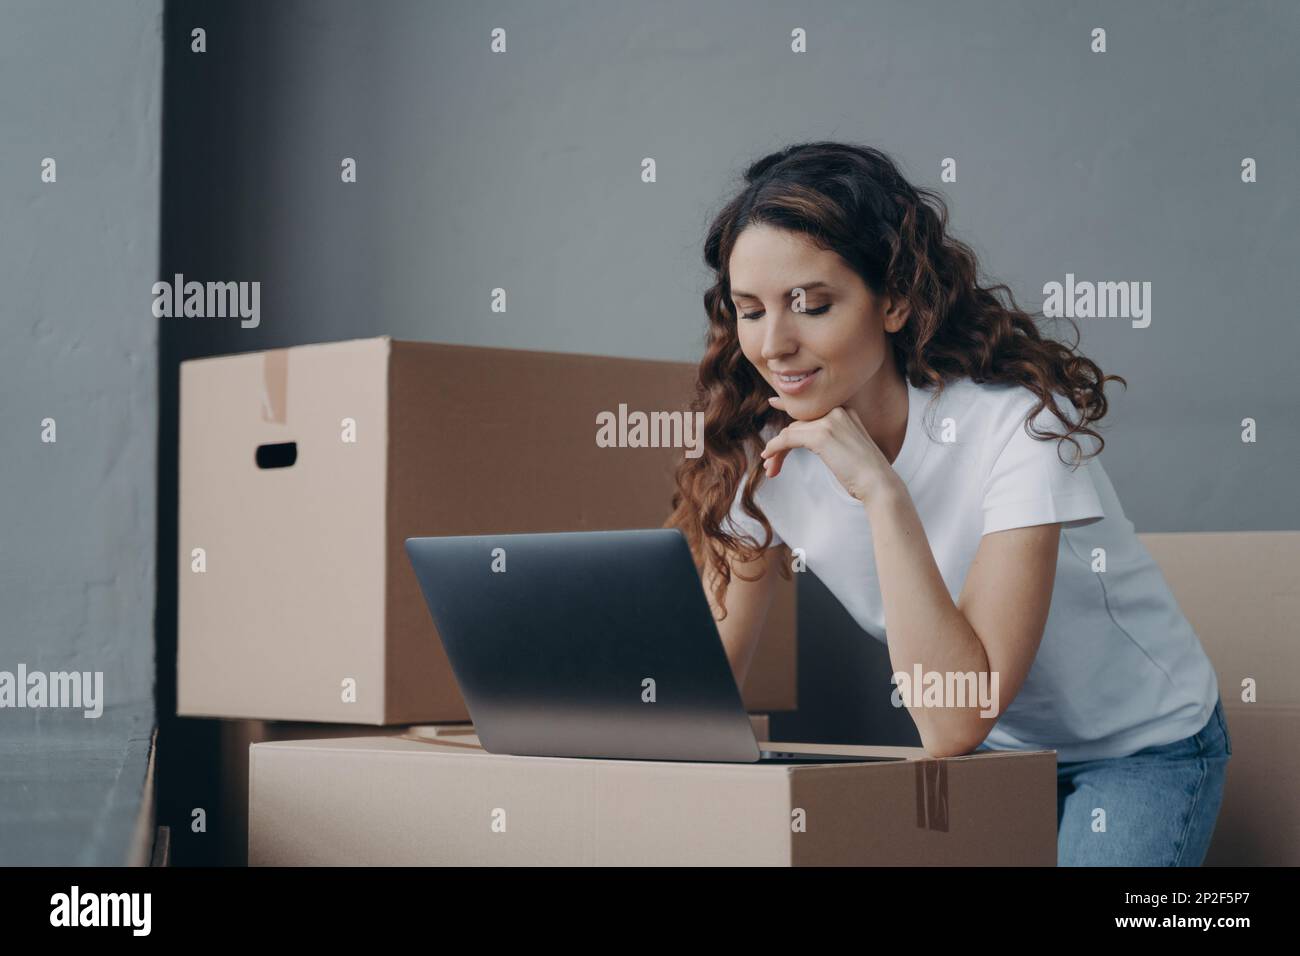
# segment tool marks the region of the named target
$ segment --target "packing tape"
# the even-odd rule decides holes
[[[276,349],[263,352],[263,388],[262,417],[264,421],[277,424],[287,424],[287,395],[288,349]]]
[[[947,832],[949,828],[948,766],[946,761],[929,759],[918,761],[915,766],[917,828]]]

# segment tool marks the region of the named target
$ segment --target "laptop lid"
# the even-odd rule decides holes
[[[490,752],[519,755],[753,762],[760,753],[684,535],[677,529],[637,530],[408,538],[405,546],[483,747]]]

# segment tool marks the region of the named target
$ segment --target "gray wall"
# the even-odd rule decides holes
[[[233,347],[382,333],[470,344],[685,360],[698,359],[703,332],[701,242],[705,224],[747,162],[790,141],[826,137],[858,140],[887,149],[919,185],[938,186],[952,202],[954,232],[974,244],[988,273],[1007,281],[1030,309],[1041,307],[1043,283],[1066,278],[1152,281],[1153,318],[1146,330],[1115,319],[1081,319],[1084,352],[1131,384],[1114,387],[1106,465],[1134,522],[1146,531],[1296,528],[1300,509],[1284,466],[1296,464],[1298,380],[1291,367],[1298,338],[1287,278],[1300,250],[1294,182],[1300,9],[1288,2],[1129,4],[879,2],[818,4],[805,12],[781,3],[673,1],[654,5],[549,2],[542,4],[278,3],[260,15],[267,62],[246,74],[251,135],[219,134],[239,175],[250,183],[248,208],[232,209],[250,240],[245,271],[265,278],[263,327],[234,333]],[[337,174],[341,156],[357,157],[360,182],[344,187]],[[1258,159],[1261,181],[1247,186],[1238,176],[1242,156]],[[1246,415],[1259,420],[1259,444],[1242,445],[1239,422]],[[789,29],[807,27],[810,53],[789,53]],[[659,182],[641,184],[638,164],[645,155],[657,159]],[[958,161],[958,183],[938,183],[939,163],[950,155]],[[1089,30],[1107,28],[1109,53],[1089,53]],[[508,53],[488,53],[489,30],[508,30]],[[508,288],[509,313],[490,312],[489,291]]]
[[[143,785],[147,744],[153,724],[153,658],[157,325],[150,313],[149,289],[156,275],[159,202],[161,71],[161,0],[99,4],[58,0],[4,0],[0,8],[0,321],[5,343],[0,352],[0,670],[103,671],[105,715],[89,720],[80,711],[0,709],[0,863],[123,863]],[[47,155],[57,161],[57,183],[42,184],[40,163]],[[56,419],[56,443],[41,443],[41,422]]]
[[[241,182],[242,194],[213,193],[209,213],[228,224],[232,277],[264,280],[262,327],[189,330],[191,355],[379,334],[468,344],[696,361],[703,345],[703,228],[750,160],[799,139],[842,138],[877,145],[895,156],[918,185],[938,186],[950,201],[954,232],[974,246],[987,273],[1010,284],[1023,307],[1041,309],[1046,281],[1151,281],[1153,318],[1145,330],[1119,319],[1080,319],[1083,352],[1131,384],[1112,387],[1103,463],[1139,531],[1297,529],[1297,334],[1290,279],[1300,248],[1295,226],[1299,9],[1293,2],[1070,3],[893,1],[799,4],[673,0],[652,5],[554,1],[491,4],[310,2],[243,7],[244,36],[231,34],[224,109],[248,125],[218,131],[222,182]],[[803,710],[777,730],[836,740],[914,734],[901,711],[864,712],[857,686],[837,686],[835,675],[853,667],[886,687],[889,662],[815,580],[801,589]],[[344,155],[359,160],[359,183],[342,186],[337,171]],[[1259,183],[1242,184],[1238,164],[1248,155],[1259,162]],[[810,53],[790,53],[790,30],[807,28]],[[507,29],[508,53],[489,53],[491,28]],[[1109,53],[1090,53],[1090,30],[1105,27]],[[508,289],[508,314],[490,312],[489,292]],[[958,182],[939,183],[942,158],[957,158]],[[658,183],[639,181],[642,157],[658,160]],[[1240,442],[1242,418],[1258,420],[1258,444]]]

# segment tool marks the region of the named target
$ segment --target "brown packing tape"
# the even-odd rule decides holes
[[[287,395],[288,349],[275,349],[264,352],[262,419],[268,423],[287,424]]]
[[[949,826],[949,807],[948,770],[946,760],[919,760],[915,765],[917,828],[948,832]]]

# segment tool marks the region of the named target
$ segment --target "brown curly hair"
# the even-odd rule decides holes
[[[1006,284],[979,285],[976,257],[969,246],[947,234],[948,208],[937,191],[911,186],[888,155],[871,147],[823,141],[790,146],[754,162],[744,173],[745,184],[713,219],[704,244],[704,259],[716,278],[703,297],[709,329],[691,410],[704,412],[704,455],[684,459],[677,471],[672,513],[664,526],[683,530],[701,574],[710,566],[718,582],[714,596],[725,618],[725,595],[731,576],[728,554],[744,562],[756,560],[772,543],[772,527],[752,497],[763,473],[758,453],[765,444],[759,433],[770,423],[789,425],[790,415],[767,404],[773,391],[741,352],[730,288],[729,260],[738,236],[748,226],[762,224],[803,234],[820,248],[835,251],[876,295],[904,300],[910,308],[904,327],[888,336],[899,373],[916,388],[934,388],[936,402],[945,382],[966,375],[976,383],[1016,383],[1031,389],[1039,399],[1026,425],[1048,405],[1065,427],[1064,434],[1027,432],[1036,439],[1069,441],[1079,450],[1074,434],[1092,435],[1103,449],[1105,440],[1088,425],[1106,415],[1105,380],[1127,381],[1116,375],[1103,376],[1097,364],[1076,352],[1080,336],[1076,324],[1074,347],[1043,337],[1031,315],[1020,309]],[[746,483],[740,506],[764,527],[764,542],[731,534],[722,527],[742,480]],[[1061,414],[1052,392],[1066,395],[1082,417],[1076,423]]]

